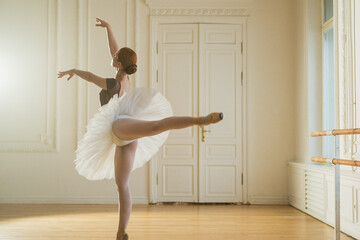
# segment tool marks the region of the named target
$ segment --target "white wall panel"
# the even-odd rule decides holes
[[[10,152],[55,151],[56,147],[55,119],[56,110],[55,106],[56,102],[56,74],[55,70],[57,48],[56,43],[56,11],[57,1],[38,0],[33,2],[17,0],[9,1],[0,8],[1,21],[0,59],[1,69],[0,74],[1,83],[0,94],[1,98],[0,107],[5,114],[0,120],[0,151]],[[31,7],[32,11],[23,11]]]
[[[289,200],[289,204],[303,211],[305,210],[305,181],[304,177],[305,175],[305,171],[304,169],[288,166],[288,188]]]

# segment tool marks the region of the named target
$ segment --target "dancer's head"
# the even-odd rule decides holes
[[[130,75],[136,72],[137,70],[137,64],[136,66],[137,60],[137,56],[135,52],[132,49],[125,47],[118,50],[113,59],[112,65],[120,70],[124,71],[126,74]]]

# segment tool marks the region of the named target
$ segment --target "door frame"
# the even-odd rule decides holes
[[[248,203],[248,173],[247,168],[248,164],[247,155],[247,66],[247,17],[241,16],[221,16],[213,14],[215,15],[201,16],[175,16],[177,15],[169,16],[154,16],[150,15],[150,27],[149,36],[150,40],[149,45],[149,59],[150,67],[149,65],[150,88],[158,89],[157,82],[157,56],[158,26],[161,24],[229,24],[242,25],[243,49],[242,59],[243,81],[241,92],[242,96],[242,108],[241,117],[242,137],[241,135],[242,143],[242,172],[243,176],[242,193],[242,203]],[[158,203],[157,195],[157,155],[155,155],[149,163],[149,203]]]

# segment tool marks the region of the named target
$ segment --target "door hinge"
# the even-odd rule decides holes
[[[241,72],[241,85],[243,85],[243,72]]]
[[[241,54],[243,54],[243,42],[241,42]]]
[[[156,42],[156,52],[158,55],[158,42]]]
[[[241,185],[243,185],[243,172],[241,175]]]
[[[158,185],[158,173],[156,176],[156,185]]]

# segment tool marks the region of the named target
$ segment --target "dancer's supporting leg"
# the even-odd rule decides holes
[[[155,121],[147,121],[139,120],[128,118],[124,118],[116,120],[112,125],[113,131],[118,138],[125,140],[130,140],[137,139],[143,137],[155,135],[163,132],[168,130],[179,129],[189,127],[195,125],[206,125],[220,121],[223,118],[222,113],[212,113],[207,116],[203,117],[171,117],[165,118],[161,120]]]
[[[129,187],[129,179],[133,166],[137,144],[137,141],[136,141],[124,146],[117,146],[116,148],[114,161],[115,171],[115,179],[118,190],[119,198],[119,223],[117,235],[117,239],[122,239],[129,221],[131,211],[132,207],[131,195]]]

